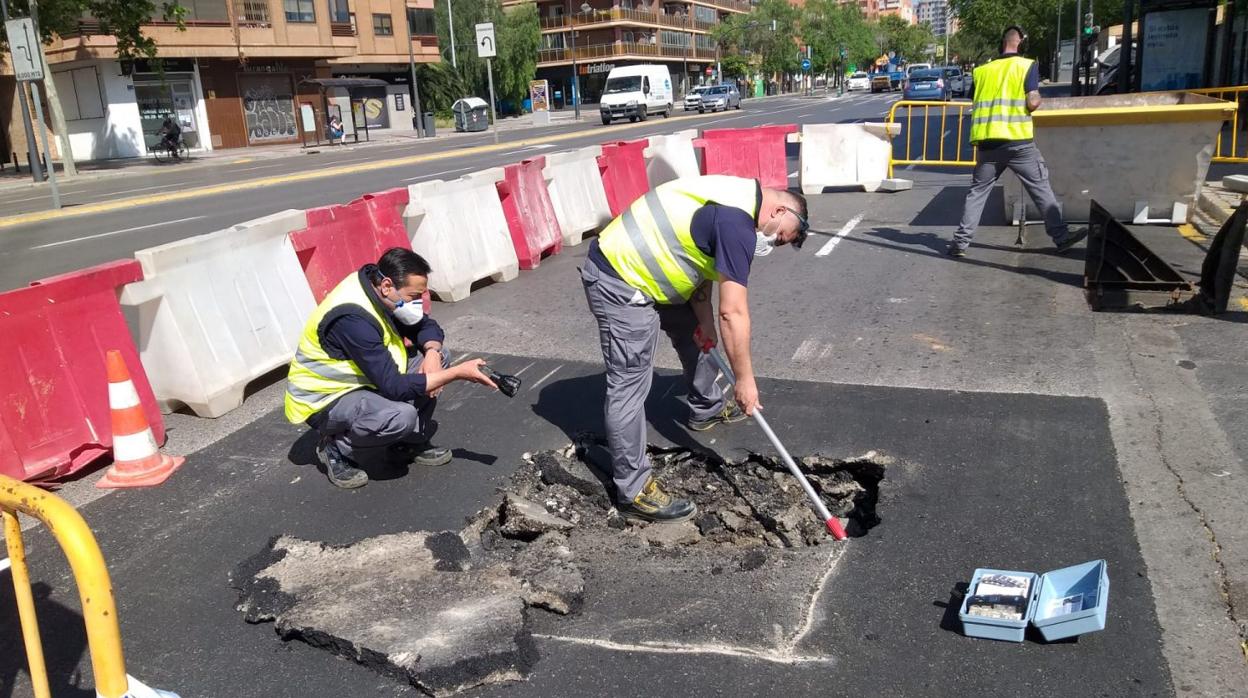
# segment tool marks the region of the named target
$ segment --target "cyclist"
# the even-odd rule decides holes
[[[159,147],[166,150],[172,154],[174,158],[180,158],[180,146],[182,130],[180,126],[171,114],[167,114],[158,132],[162,137]]]

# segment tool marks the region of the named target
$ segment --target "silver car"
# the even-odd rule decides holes
[[[699,113],[703,113],[707,110],[716,111],[733,108],[741,109],[741,100],[739,92],[735,85],[727,84],[721,84],[709,87],[701,93],[698,108]]]
[[[699,86],[692,89],[685,95],[683,107],[685,111],[696,110],[700,108],[702,94],[709,89],[709,86]]]

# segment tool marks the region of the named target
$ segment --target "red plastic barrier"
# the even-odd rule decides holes
[[[33,282],[28,287],[0,293],[0,336],[7,338],[0,378],[0,473],[23,480],[50,479],[70,474],[110,451],[112,442],[106,357],[108,349],[118,349],[133,370],[133,382],[158,444],[165,439],[163,420],[118,301],[118,290],[126,284],[144,279],[139,262],[125,259]]]
[[[611,216],[618,216],[635,201],[644,195],[650,189],[645,165],[644,150],[649,146],[646,138],[632,141],[621,141],[602,145],[602,154],[597,158],[600,173],[606,193]]]
[[[720,174],[759,179],[763,187],[784,189],[788,187],[788,165],[786,157],[787,135],[798,131],[797,124],[733,129],[709,129],[703,132],[702,138],[694,140],[694,146],[703,150],[702,174]]]
[[[376,262],[385,251],[393,247],[412,248],[401,215],[408,202],[408,189],[396,188],[366,195],[347,204],[321,207],[306,210],[309,228],[292,233],[290,237],[314,297],[318,303],[349,274],[366,264]],[[427,313],[430,309],[430,298],[427,292],[422,300]]]
[[[562,247],[562,231],[558,222],[543,173],[545,157],[537,157],[504,167],[504,179],[496,184],[513,243],[519,262],[520,269],[529,270],[537,268],[543,253],[558,254]]]

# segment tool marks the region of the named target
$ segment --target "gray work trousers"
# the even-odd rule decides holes
[[[603,272],[588,259],[581,268],[581,277],[590,311],[596,319],[606,372],[606,396],[604,412],[613,479],[619,502],[631,502],[649,480],[652,467],[646,454],[647,428],[644,407],[652,382],[659,329],[667,334],[681,362],[687,387],[687,402],[693,419],[705,419],[724,409],[726,398],[717,382],[718,370],[712,359],[700,351],[693,337],[698,322],[689,304],[658,305],[620,279]]]
[[[1048,235],[1056,243],[1062,241],[1069,233],[1049,180],[1048,169],[1042,155],[1033,142],[1006,143],[992,149],[979,149],[971,186],[966,199],[961,223],[953,238],[956,245],[964,249],[969,246],[980,221],[984,207],[997,181],[1007,168],[1016,174],[1026,192],[1042,215]]]
[[[364,388],[344,394],[323,410],[315,420],[315,427],[322,436],[331,438],[342,454],[355,462],[383,462],[386,447],[402,442],[420,444],[429,441],[428,431],[437,400],[424,395],[411,402],[399,402],[385,398],[373,390]],[[408,373],[419,371],[423,357],[419,355],[409,358]],[[443,368],[450,367],[449,355],[444,348],[441,352]]]

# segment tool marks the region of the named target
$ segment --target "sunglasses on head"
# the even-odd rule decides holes
[[[806,240],[809,228],[809,224],[807,220],[795,210],[785,206],[781,206],[782,209],[793,214],[795,218],[799,221],[799,228],[796,237],[791,243],[795,248],[800,249]]]

